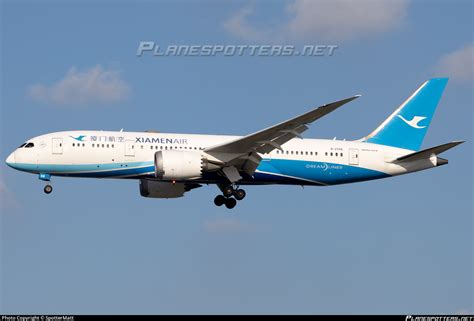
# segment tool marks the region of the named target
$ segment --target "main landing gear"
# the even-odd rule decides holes
[[[222,192],[222,195],[217,195],[214,200],[214,205],[219,206],[225,205],[228,209],[232,209],[236,206],[237,202],[245,198],[246,194],[246,193],[243,189],[239,189],[237,185],[227,185],[223,187],[219,186]]]

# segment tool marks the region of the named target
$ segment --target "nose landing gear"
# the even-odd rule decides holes
[[[217,195],[214,200],[214,205],[219,206],[225,205],[227,209],[231,209],[235,207],[238,201],[242,200],[246,196],[246,192],[242,189],[238,189],[238,185],[228,185],[224,186],[219,186],[222,192],[222,195]]]
[[[51,175],[50,174],[40,173],[39,175],[39,179],[47,182],[47,183],[44,188],[44,193],[49,194],[52,192],[53,188],[51,184],[50,183],[51,179]]]
[[[51,193],[53,189],[52,185],[49,184],[45,185],[44,190],[44,191],[46,194],[50,194]]]

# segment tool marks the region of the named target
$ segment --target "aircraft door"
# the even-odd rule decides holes
[[[349,148],[349,164],[352,165],[358,165],[359,163],[359,151],[360,150],[351,148],[350,150]]]
[[[52,154],[61,155],[63,152],[63,143],[62,138],[52,138]]]
[[[125,142],[125,156],[135,156],[135,146],[134,141],[130,140],[126,141]]]

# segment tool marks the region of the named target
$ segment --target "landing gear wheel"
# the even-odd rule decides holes
[[[217,195],[214,200],[214,204],[217,206],[221,206],[226,203],[226,198],[222,195]]]
[[[234,190],[232,186],[230,185],[227,186],[222,189],[222,191],[224,196],[227,197],[227,198],[232,196],[234,192]]]
[[[44,191],[46,194],[50,194],[52,192],[53,188],[51,185],[47,185],[44,187]]]
[[[235,199],[239,201],[245,198],[246,194],[245,190],[241,189],[238,189],[234,191],[234,195]]]
[[[231,209],[235,207],[237,203],[236,199],[232,198],[227,198],[225,201],[225,206],[229,209]]]

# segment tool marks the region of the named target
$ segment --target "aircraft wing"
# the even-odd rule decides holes
[[[208,154],[213,156],[222,162],[224,173],[230,181],[237,181],[239,176],[236,171],[244,171],[250,175],[252,175],[262,158],[257,153],[263,154],[268,153],[275,149],[282,149],[281,145],[296,137],[301,137],[300,134],[307,130],[309,124],[349,102],[361,96],[358,95],[342,100],[323,105],[303,114],[283,122],[251,134],[227,143],[209,147],[203,150]]]

